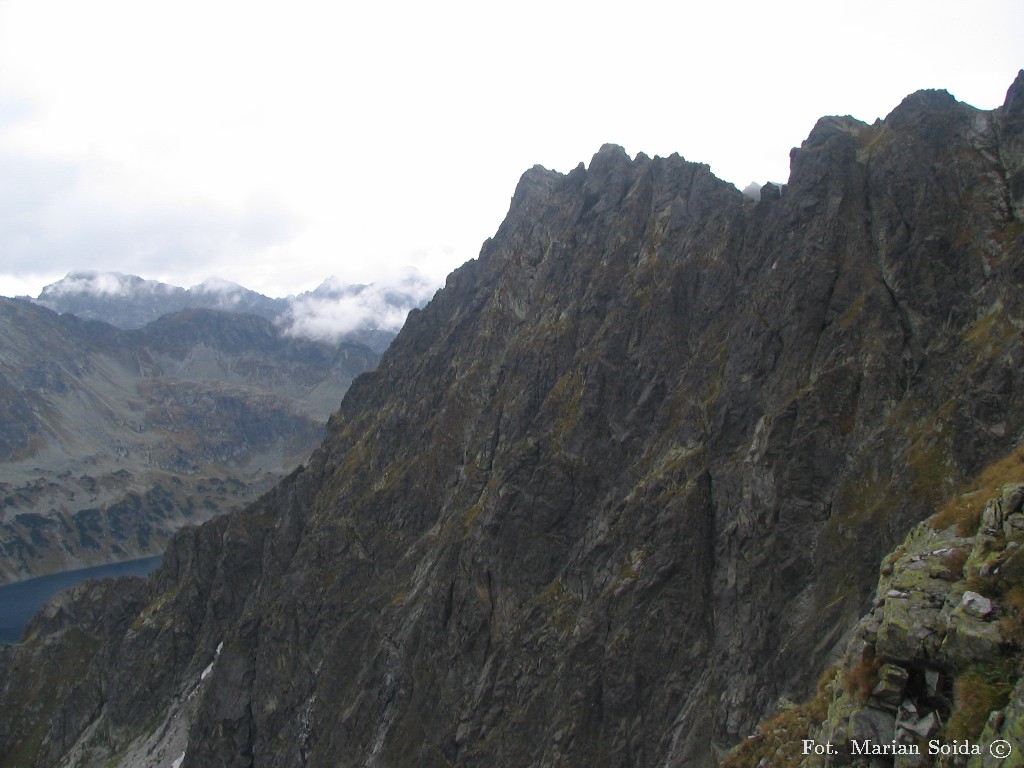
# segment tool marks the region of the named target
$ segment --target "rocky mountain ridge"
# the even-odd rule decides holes
[[[458,269],[429,304],[413,313],[375,371],[356,379],[309,462],[249,507],[175,536],[159,570],[146,582],[83,585],[37,616],[23,643],[0,653],[0,765],[465,766],[712,766],[784,697],[799,701],[845,647],[875,588],[878,562],[914,525],[1024,438],[1024,409],[1019,372],[1024,356],[1024,72],[1000,109],[985,113],[935,91],[915,93],[874,126],[845,117],[823,118],[792,157],[790,182],[755,202],[683,157],[631,157],[611,145],[565,176],[535,166],[519,182],[506,219],[475,260]]]
[[[91,270],[68,273],[64,278],[44,287],[37,298],[24,298],[60,313],[72,314],[87,320],[99,320],[123,329],[137,329],[166,315],[187,309],[207,309],[238,312],[256,315],[269,320],[275,320],[282,312],[282,301],[268,297],[229,281],[210,279],[188,289],[135,275]]]
[[[176,529],[243,505],[301,462],[322,438],[324,424],[355,376],[376,364],[377,354],[356,342],[331,345],[286,337],[270,322],[254,316],[197,309],[167,316],[138,330],[124,331],[96,321],[85,321],[20,301],[0,299],[0,398],[5,416],[0,433],[0,582],[158,553]]]

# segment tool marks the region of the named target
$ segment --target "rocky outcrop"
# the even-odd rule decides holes
[[[817,701],[797,708],[791,705],[766,722],[725,760],[726,768],[785,766],[897,766],[901,768],[964,765],[971,766],[1020,765],[1024,759],[1024,680],[1021,676],[1024,647],[1024,518],[1024,482],[1004,485],[1001,496],[990,500],[982,515],[966,516],[946,528],[943,516],[918,525],[884,562],[871,610],[858,622],[842,660],[822,680]],[[968,509],[982,504],[976,493],[964,502]],[[1016,453],[1011,471],[1020,471],[1021,451]]]
[[[630,157],[611,145],[565,176],[537,167],[523,175],[501,228],[426,307],[413,313],[375,371],[356,380],[310,461],[249,508],[177,536],[148,587],[146,603],[120,635],[86,627],[101,653],[74,674],[97,703],[86,721],[57,705],[37,749],[18,752],[24,764],[126,765],[179,712],[188,745],[153,764],[262,766],[711,765],[783,698],[802,699],[828,661],[839,655],[873,595],[878,561],[958,487],[1015,446],[1024,432],[1024,403],[1018,371],[1024,355],[1024,243],[1012,180],[1024,165],[1015,95],[1024,89],[1022,74],[1001,110],[983,113],[940,93],[916,94],[872,127],[848,118],[823,118],[793,156],[790,183],[755,203],[699,165],[679,158]],[[51,635],[41,632],[0,660],[6,666],[32,657]],[[25,705],[24,693],[8,689],[0,700],[0,714]]]

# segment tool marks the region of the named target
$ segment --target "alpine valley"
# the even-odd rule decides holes
[[[150,578],[83,583],[52,601],[30,624],[22,643],[0,649],[0,766],[275,766],[615,766],[810,765],[876,759],[842,750],[843,743],[892,742],[902,721],[945,743],[1016,732],[1023,705],[1004,695],[966,726],[959,677],[987,663],[1015,687],[1024,633],[1011,631],[1015,585],[996,583],[1020,545],[1014,481],[1024,481],[1024,71],[997,110],[980,111],[941,91],[916,92],[872,126],[848,117],[823,117],[793,153],[788,184],[764,186],[757,202],[683,157],[633,157],[610,145],[566,175],[536,167],[524,173],[499,230],[423,309],[414,311],[375,369],[356,378],[309,460],[246,508],[177,532]],[[987,757],[929,753],[880,759],[981,760]],[[792,754],[804,741],[823,750]]]
[[[242,507],[306,459],[323,438],[323,427],[355,376],[372,368],[396,332],[388,313],[401,316],[418,303],[423,286],[411,283],[383,294],[372,286],[341,286],[330,280],[312,293],[274,300],[230,283],[211,280],[188,290],[124,274],[74,273],[46,288],[36,301],[0,299],[0,548],[0,583],[63,570],[161,553],[172,533],[186,523],[200,523],[218,513]],[[353,323],[332,338],[303,338],[295,323],[368,293],[377,295],[377,311],[347,307]]]

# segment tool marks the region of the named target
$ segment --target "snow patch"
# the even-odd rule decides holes
[[[183,753],[172,763],[171,768],[180,768],[184,760],[185,756],[185,752],[181,752]]]
[[[214,658],[206,668],[202,672],[200,676],[200,681],[204,681],[211,672],[223,648],[223,641],[221,641],[217,647]]]

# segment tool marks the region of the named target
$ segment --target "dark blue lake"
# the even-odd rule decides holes
[[[17,643],[26,624],[51,596],[84,580],[120,576],[144,576],[154,570],[161,560],[161,556],[146,558],[48,575],[0,587],[0,644]]]

